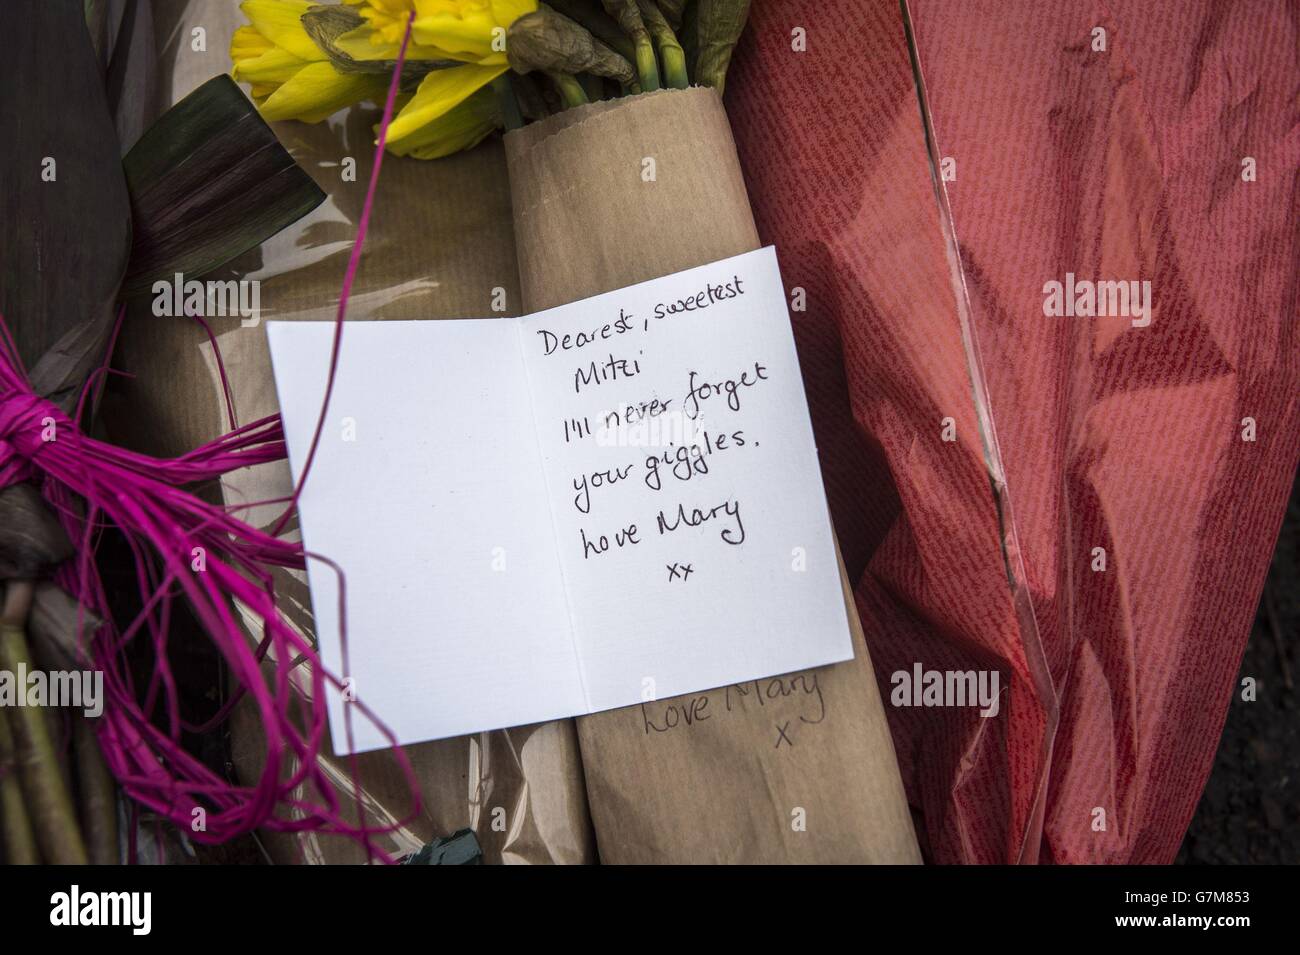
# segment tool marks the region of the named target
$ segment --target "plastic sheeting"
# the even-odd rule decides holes
[[[887,707],[906,785],[934,862],[1172,862],[1208,774],[1300,451],[1297,327],[1297,16],[1294,4],[913,2],[909,5],[939,181],[933,179],[901,11],[892,0],[756,3],[728,85],[728,105],[762,240],[780,248],[786,284],[806,290],[807,311],[793,316],[833,515],[885,699],[899,670],[998,670],[1003,691],[998,715],[984,718],[972,707]],[[1047,316],[1045,286],[1077,280],[1151,282],[1151,316]]]

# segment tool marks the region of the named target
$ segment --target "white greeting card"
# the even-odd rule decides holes
[[[306,549],[340,565],[346,584],[346,656],[340,638],[338,577],[329,566],[311,560],[308,572],[319,643],[325,664],[406,743],[595,712],[851,659],[853,652],[813,437],[776,258],[769,248],[520,318],[347,324],[324,433],[298,507]],[[268,334],[293,475],[297,481],[320,412],[334,330],[331,322],[271,322]],[[354,713],[353,734],[357,752],[389,745],[381,732]],[[342,695],[332,691],[328,705],[336,751],[344,750]]]

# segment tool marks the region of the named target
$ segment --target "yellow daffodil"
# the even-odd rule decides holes
[[[336,44],[341,51],[358,60],[391,60],[396,58],[411,12],[416,13],[407,54],[408,59],[447,59],[482,65],[506,65],[504,38],[506,30],[515,19],[538,8],[537,0],[345,0],[357,9],[367,24],[340,37]]]
[[[491,89],[481,88],[457,105],[430,122],[423,124],[396,142],[388,141],[388,149],[394,153],[419,159],[437,159],[474,146],[501,125],[497,97]]]
[[[420,136],[423,127],[435,122],[480,91],[490,93],[485,87],[505,71],[505,67],[467,65],[432,71],[422,80],[416,92],[395,116],[388,129],[387,145],[393,152],[401,154],[407,147],[407,139]]]
[[[365,25],[340,37],[336,46],[354,59],[395,59],[411,13],[416,13],[411,29],[416,58],[459,61],[466,65],[434,69],[423,78],[415,94],[403,106],[390,125],[387,143],[392,152],[432,158],[433,152],[458,138],[472,141],[459,148],[467,148],[482,139],[484,106],[465,110],[444,124],[439,122],[508,70],[504,40],[506,30],[517,17],[537,10],[537,0],[349,0],[367,21]],[[472,123],[465,117],[479,115],[479,123]],[[475,103],[487,104],[487,97],[479,96]],[[435,130],[424,129],[431,124],[438,124]]]
[[[251,83],[253,97],[264,117],[271,121],[294,119],[316,122],[347,106],[383,95],[388,83],[387,76],[360,73],[342,74],[334,67],[304,29],[300,17],[314,5],[306,0],[246,0],[239,6],[251,23],[236,30],[231,42],[232,74],[237,81]]]
[[[488,86],[509,69],[505,51],[505,31],[517,17],[537,10],[537,0],[345,0],[365,22],[328,42],[331,51],[363,64],[373,63],[373,70],[340,71],[300,20],[315,5],[307,0],[246,0],[240,6],[252,23],[237,30],[231,45],[235,79],[251,83],[253,95],[266,119],[317,122],[339,109],[366,99],[382,103],[409,19],[414,15],[406,57],[414,64],[425,60],[428,71],[413,94],[402,97],[388,132],[387,145],[393,153],[431,159],[471,147],[500,125],[499,104]]]

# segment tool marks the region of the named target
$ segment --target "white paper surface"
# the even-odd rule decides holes
[[[343,567],[347,599],[347,667],[340,639],[337,577],[328,566],[311,560],[309,579],[322,658],[405,744],[598,711],[847,660],[853,653],[816,454],[775,253],[768,248],[520,319],[348,323],[325,430],[298,506],[306,547]],[[297,481],[319,415],[334,328],[329,322],[271,322],[268,333],[293,474]],[[354,710],[352,724],[356,752],[389,745],[383,735]],[[345,748],[342,698],[332,692],[329,707],[335,751]]]

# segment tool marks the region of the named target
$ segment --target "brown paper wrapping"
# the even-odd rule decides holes
[[[388,155],[347,320],[430,319],[491,315],[495,288],[503,290],[510,314],[517,314],[519,299],[503,147],[497,140],[442,162],[421,162]],[[433,838],[473,827],[488,862],[590,862],[596,858],[573,722],[566,720],[406,747],[421,786],[422,812],[403,829],[374,843],[394,855],[412,851]],[[215,277],[260,280],[262,320],[332,320],[373,157],[374,111],[353,110],[326,124],[279,123],[276,134],[330,197],[322,207]],[[100,419],[115,442],[156,454],[177,455],[229,429],[214,354],[201,327],[185,318],[155,318],[146,305],[131,312],[119,342],[115,365],[134,377],[114,378]],[[157,29],[163,97],[173,103],[229,63],[224,51],[241,16],[236,6],[219,0],[160,6]],[[237,318],[207,319],[217,339],[241,424],[278,410],[263,324],[243,328]],[[364,805],[371,824],[390,824],[409,813],[408,784],[390,752],[357,756]],[[287,835],[265,831],[261,841],[277,862],[363,862],[361,847],[345,839],[308,833]],[[232,504],[284,497],[292,488],[287,462],[235,473],[217,492]],[[262,743],[255,710],[240,707],[230,723],[234,777],[250,785],[261,771]],[[284,571],[275,578],[280,608],[305,633],[312,629],[305,575]],[[347,761],[325,757],[342,805],[352,803],[352,782]],[[194,55],[185,41],[194,26],[204,26],[210,54]],[[251,510],[245,519],[265,526],[280,508]],[[355,177],[344,178],[342,163],[355,159]],[[251,634],[260,634],[257,620],[247,620]]]
[[[615,863],[710,862],[920,862],[920,856],[874,674],[846,576],[845,597],[857,655],[852,662],[577,719],[588,799],[602,861]],[[759,243],[725,110],[712,89],[656,92],[570,110],[505,136],[523,305],[526,312],[551,307],[755,249]],[[687,726],[680,715],[696,696],[708,696],[715,719]]]

